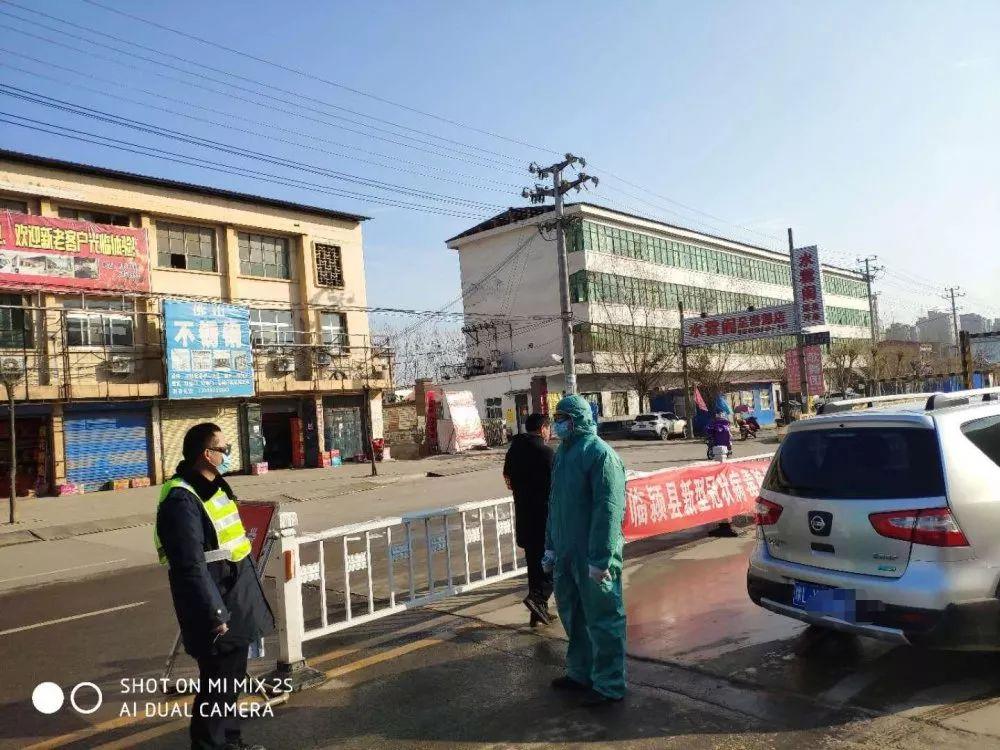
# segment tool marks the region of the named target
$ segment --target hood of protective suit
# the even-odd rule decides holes
[[[597,434],[597,426],[593,418],[590,403],[580,395],[571,395],[561,399],[558,403],[555,411],[566,415],[572,418],[574,426],[573,436],[580,436],[588,434]]]

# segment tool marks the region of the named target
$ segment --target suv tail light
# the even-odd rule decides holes
[[[935,509],[909,510],[870,514],[869,519],[876,532],[885,537],[931,546],[946,547],[968,546],[969,542],[948,507]]]
[[[763,526],[774,525],[778,520],[783,510],[783,506],[758,496],[756,503],[755,514],[755,523],[759,526]]]

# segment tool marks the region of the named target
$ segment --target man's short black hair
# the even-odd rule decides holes
[[[217,424],[205,422],[191,427],[185,435],[183,442],[182,454],[185,461],[192,463],[202,454],[204,450],[211,446],[213,437],[216,433],[223,432]]]
[[[538,432],[545,426],[549,424],[550,421],[547,415],[540,413],[533,413],[526,418],[525,425],[526,430],[533,433]]]

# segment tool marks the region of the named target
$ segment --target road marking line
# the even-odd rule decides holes
[[[135,747],[138,743],[157,738],[165,735],[184,730],[190,724],[188,719],[175,719],[126,737],[93,747],[92,750],[122,750]]]
[[[440,626],[457,621],[453,615],[445,615],[411,625],[401,629],[374,636],[347,646],[307,658],[308,665],[315,666],[328,662],[398,639],[416,632],[433,630]]]
[[[327,678],[331,679],[394,659],[412,652],[448,641],[458,636],[460,632],[444,633],[437,637],[421,639],[408,644],[373,655],[329,670],[324,673]]]
[[[141,601],[109,608],[65,617],[0,631],[0,636],[16,633],[47,626],[86,618],[133,608],[146,604],[146,601]]]
[[[463,627],[461,631],[442,633],[439,637],[422,639],[330,670],[324,673],[328,680],[384,662],[424,648],[442,643],[456,637],[470,627]],[[50,750],[141,721],[146,717],[120,717],[87,727],[25,747],[24,750]],[[169,722],[166,724],[146,730],[141,734],[144,740],[148,731],[150,737],[159,736],[159,731],[167,733],[166,727],[173,729],[173,725],[181,722]],[[112,742],[106,746],[99,746],[108,750],[121,747],[129,747],[129,744],[116,744]],[[184,705],[193,702],[193,695],[173,703],[180,705]],[[133,741],[134,735],[120,741]],[[171,703],[162,703],[159,705],[171,705]]]
[[[93,563],[50,571],[3,579],[0,579],[0,584],[24,579],[50,575],[57,573],[72,571],[90,567],[105,565],[109,565],[128,561],[124,558],[115,560]]]
[[[170,720],[136,733],[97,746],[93,746],[91,750],[123,750],[134,747],[140,742],[152,739],[183,730],[189,725],[190,720],[186,718]],[[244,700],[239,703],[248,706],[252,704],[260,705],[264,702],[259,699]],[[183,703],[190,703],[194,698],[190,698]],[[143,717],[132,717],[137,721]]]
[[[67,745],[82,739],[133,724],[146,717],[121,716],[110,720],[82,728],[71,733],[48,739],[33,745],[28,746],[23,750],[49,750]],[[178,705],[182,706],[193,702],[194,697],[190,696],[184,699],[160,705]]]

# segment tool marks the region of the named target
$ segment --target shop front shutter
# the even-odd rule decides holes
[[[101,489],[114,480],[148,477],[150,448],[149,431],[149,409],[89,409],[67,410],[64,416],[64,432],[67,480],[71,483],[81,485],[88,491]]]
[[[161,408],[160,413],[161,417],[163,468],[165,478],[171,477],[174,473],[177,465],[183,457],[183,440],[186,433],[191,427],[203,422],[215,423],[221,428],[226,438],[233,446],[232,463],[234,472],[244,470],[241,447],[239,411],[237,405],[197,402],[164,404]]]

